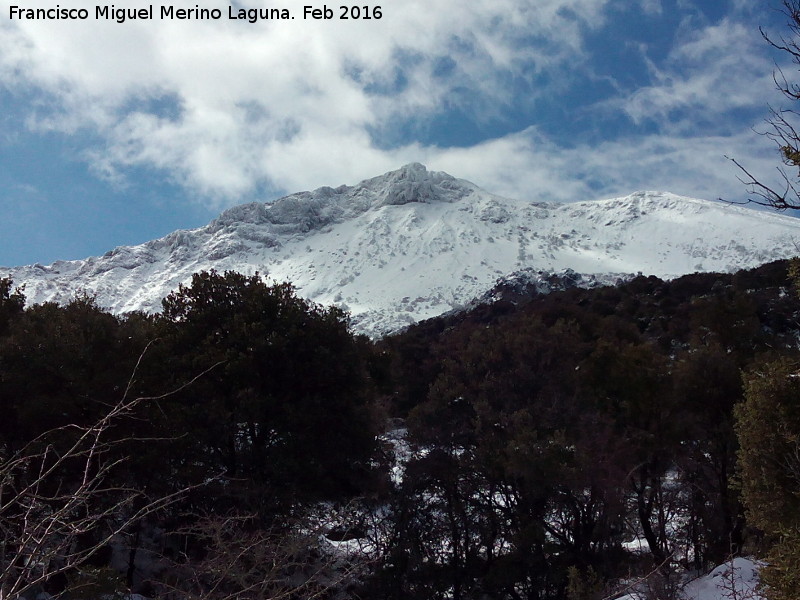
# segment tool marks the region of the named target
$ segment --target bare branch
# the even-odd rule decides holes
[[[800,175],[800,134],[794,124],[800,122],[800,114],[790,109],[770,110],[770,116],[766,120],[769,129],[762,134],[775,142],[784,167],[798,170],[796,175],[791,175],[782,167],[778,168],[779,177],[782,182],[781,189],[764,183],[735,159],[730,159],[745,176],[739,180],[748,187],[748,192],[752,197],[745,202],[780,210],[800,209],[800,190],[798,186]],[[776,38],[770,37],[763,29],[759,30],[764,40],[774,48],[789,55],[795,64],[800,66],[800,0],[783,0],[783,12],[788,19],[788,25],[791,35],[788,39],[783,36]],[[773,80],[776,88],[789,100],[793,102],[800,100],[800,85],[791,82],[777,65],[773,73]]]
[[[244,597],[254,600],[280,600],[286,598],[300,598],[311,600],[327,593],[336,586],[344,586],[360,573],[369,560],[365,557],[345,557],[321,544],[322,531],[294,524],[262,526],[254,515],[233,515],[224,516],[207,515],[193,518],[194,524],[182,530],[182,534],[190,537],[203,546],[206,555],[200,560],[192,560],[187,556],[174,564],[168,581],[162,581],[170,596],[182,600],[233,600]]]
[[[13,455],[0,460],[0,599],[20,597],[57,574],[64,573],[84,563],[94,554],[136,523],[176,503],[198,484],[152,499],[141,490],[113,483],[111,475],[127,459],[114,456],[117,449],[135,439],[131,437],[117,438],[111,436],[111,429],[122,420],[130,418],[143,403],[160,400],[178,393],[221,364],[216,363],[187,382],[164,394],[128,399],[137,371],[152,342],[141,352],[121,399],[107,410],[95,423],[85,427],[73,424],[57,428],[38,436]],[[64,449],[58,450],[53,440],[71,439]],[[83,547],[79,542],[87,534],[94,534],[94,539]]]

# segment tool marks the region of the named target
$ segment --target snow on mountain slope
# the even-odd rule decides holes
[[[466,181],[412,163],[400,169],[357,184],[294,194],[269,203],[249,203],[229,209],[204,228],[175,232],[163,238],[132,247],[120,247],[100,257],[13,268],[0,268],[0,276],[9,276],[18,284],[24,284],[28,302],[65,301],[81,290],[97,295],[98,303],[114,311],[159,310],[161,298],[201,269],[235,270],[248,274],[259,272],[270,280],[291,281],[302,296],[324,304],[336,303],[352,313],[356,330],[375,336],[461,306],[491,287],[497,278],[527,267],[550,272],[570,268],[581,274],[644,273],[668,278],[695,271],[734,270],[793,255],[800,240],[800,219],[657,192],[640,192],[624,198],[563,204],[541,203],[497,197]]]

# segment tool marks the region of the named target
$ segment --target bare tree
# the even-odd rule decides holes
[[[67,425],[42,434],[10,456],[0,456],[0,600],[23,597],[57,575],[68,573],[88,561],[117,536],[148,515],[152,515],[178,501],[189,489],[185,489],[153,499],[140,490],[115,483],[112,475],[126,460],[120,449],[133,439],[115,437],[113,429],[122,421],[133,416],[143,403],[156,401],[182,390],[208,371],[202,373],[176,390],[156,397],[128,398],[135,374],[147,348],[140,357],[121,400],[109,408],[102,417],[89,426]]]
[[[192,541],[161,577],[161,595],[177,600],[232,600],[243,598],[254,600],[279,600],[287,598],[307,600],[318,598],[351,598],[350,588],[357,585],[368,569],[371,559],[361,552],[351,553],[339,550],[324,541],[322,528],[310,526],[307,518],[292,523],[264,524],[254,515],[209,515],[192,520],[194,524],[178,532]]]
[[[780,153],[782,164],[778,169],[780,184],[768,185],[754,175],[737,160],[731,159],[743,173],[741,181],[747,185],[752,196],[748,201],[759,205],[772,207],[779,210],[800,209],[800,131],[800,111],[793,109],[771,109],[770,116],[766,121],[768,128],[763,134],[775,143]],[[789,36],[770,37],[762,28],[762,36],[772,47],[788,54],[794,64],[800,66],[800,0],[783,0],[783,12],[788,19]],[[773,75],[776,87],[789,100],[793,102],[800,101],[800,84],[791,82],[779,67]]]
[[[737,560],[732,554],[722,568],[721,580],[716,584],[721,593],[721,597],[727,600],[762,600],[762,597],[758,590],[758,585],[752,585],[745,580],[742,565],[737,565]]]

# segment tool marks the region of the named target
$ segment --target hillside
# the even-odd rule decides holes
[[[351,313],[357,331],[376,336],[459,307],[492,287],[497,279],[519,270],[554,272],[568,269],[613,283],[616,274],[642,273],[667,278],[697,271],[733,271],[792,255],[800,238],[800,222],[793,218],[659,192],[640,192],[621,198],[560,204],[538,203],[495,196],[462,179],[413,164],[358,184],[298,193],[267,203],[248,203],[227,210],[205,227],[175,232],[163,238],[135,246],[119,247],[97,258],[0,269],[0,274],[24,285],[29,302],[66,301],[80,290],[96,295],[99,304],[117,313],[138,310],[159,311],[161,298],[200,270],[234,270],[247,274],[258,272],[270,280],[291,281],[303,297],[324,304],[337,304]]]

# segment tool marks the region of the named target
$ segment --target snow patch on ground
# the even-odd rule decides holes
[[[764,600],[757,590],[759,582],[758,572],[760,563],[750,558],[736,557],[731,561],[720,565],[707,575],[689,583],[684,590],[685,600]]]
[[[751,558],[737,557],[713,569],[706,575],[697,578],[682,585],[677,597],[683,600],[764,600],[763,596],[758,592],[759,578],[758,573],[761,563]],[[630,592],[614,600],[650,600],[654,597],[646,584],[635,584]]]

